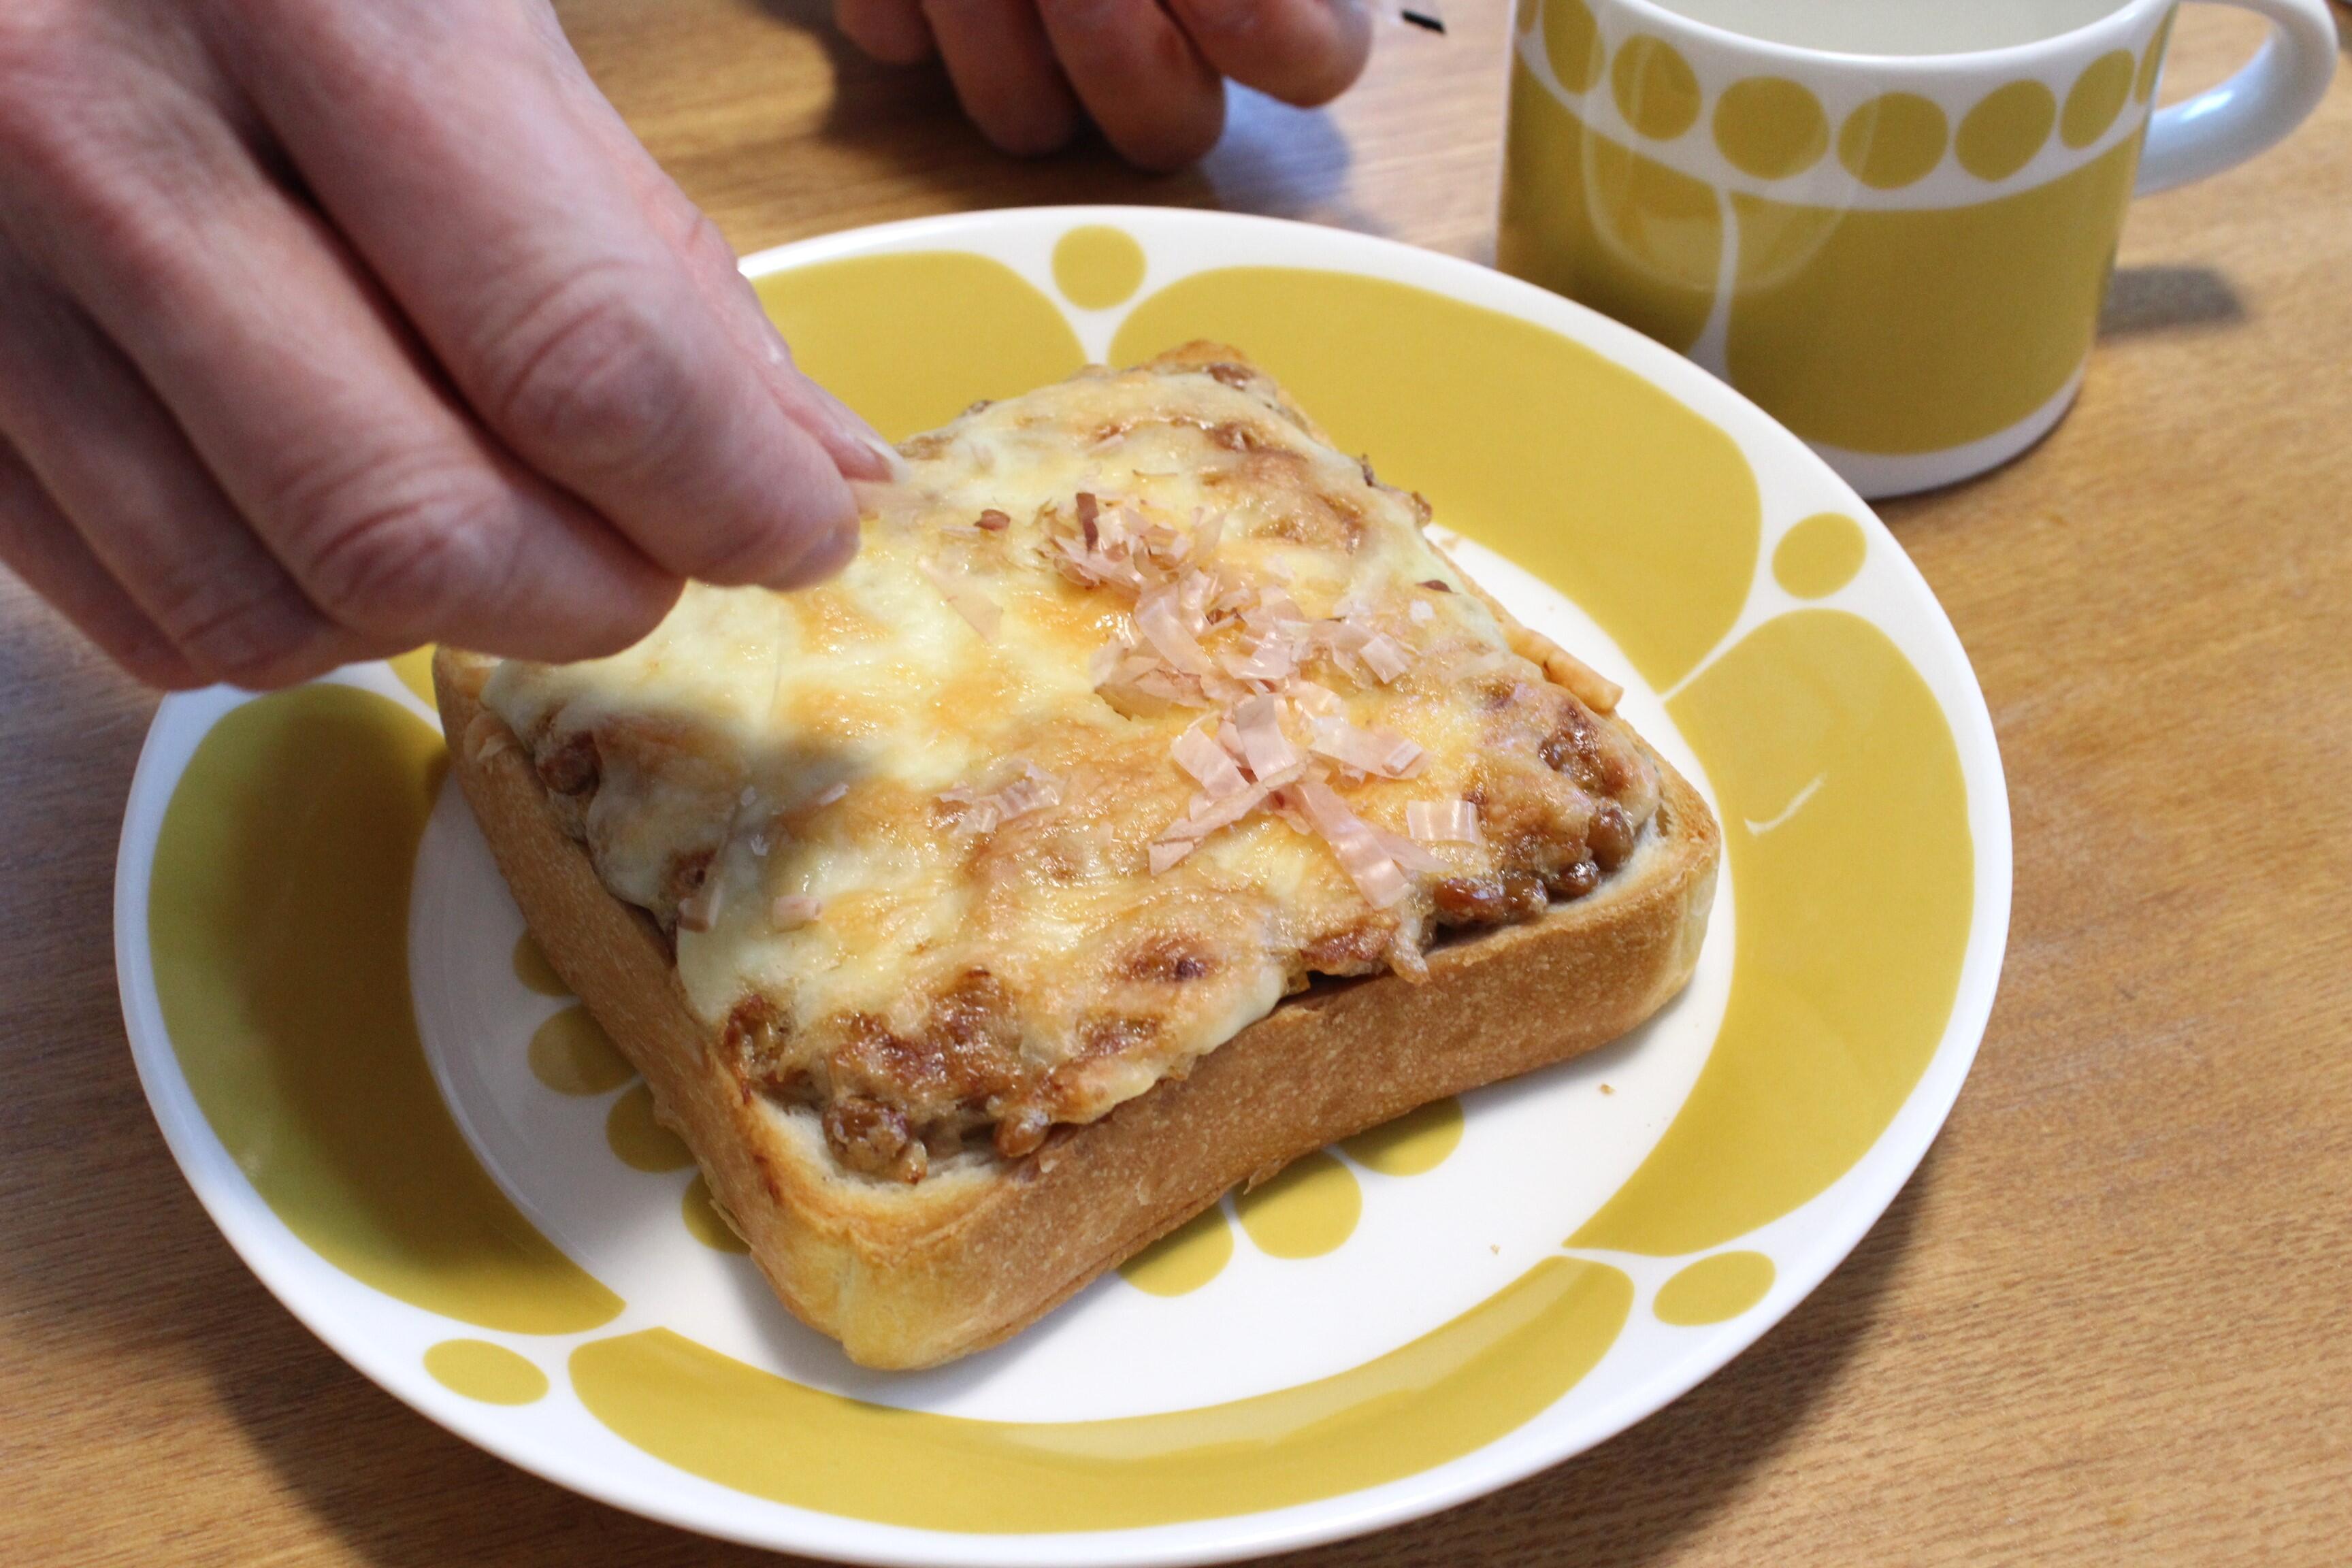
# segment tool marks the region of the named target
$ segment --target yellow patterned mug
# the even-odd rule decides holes
[[[2336,33],[2323,0],[2229,0],[2270,20],[2272,35],[2252,64],[2215,89],[2160,111],[2152,100],[2176,0],[1518,0],[1497,263],[1504,268],[1613,315],[1714,370],[1808,441],[1866,496],[1890,496],[1959,479],[2008,460],[2055,426],[2078,389],[2129,197],[2219,172],[2281,139],[2318,103],[2335,66]]]

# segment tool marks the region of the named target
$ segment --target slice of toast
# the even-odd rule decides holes
[[[782,1110],[743,1088],[712,1029],[687,1008],[665,937],[648,916],[605,891],[584,848],[563,831],[519,742],[478,700],[491,661],[444,649],[434,669],[457,777],[529,924],[551,963],[650,1084],[662,1120],[682,1134],[763,1273],[786,1306],[869,1367],[923,1368],[997,1343],[1241,1183],[1265,1179],[1296,1157],[1439,1099],[1582,1054],[1635,1027],[1684,986],[1696,960],[1715,886],[1718,836],[1711,815],[1688,784],[1666,767],[1657,818],[1632,860],[1591,894],[1528,924],[1502,927],[1434,949],[1423,984],[1391,975],[1318,983],[1208,1055],[1185,1080],[1167,1080],[1024,1160],[985,1170],[946,1170],[916,1185],[876,1184],[838,1168],[813,1116]]]
[[[1639,1025],[1684,985],[1695,965],[1713,894],[1719,844],[1715,822],[1691,786],[1612,714],[1614,689],[1478,595],[1519,658],[1523,681],[1548,682],[1591,705],[1581,721],[1655,772],[1656,802],[1626,856],[1533,919],[1442,939],[1426,952],[1427,975],[1322,978],[1116,1105],[1066,1117],[1038,1146],[971,1150],[901,1181],[847,1167],[818,1107],[766,1090],[747,1075],[740,1043],[688,998],[670,924],[611,892],[583,840],[578,804],[551,793],[544,763],[483,698],[496,661],[445,648],[435,662],[438,697],[460,784],[526,919],[550,960],[649,1082],[660,1117],[682,1134],[761,1269],[786,1307],[871,1367],[926,1367],[998,1342],[1241,1183],[1261,1182],[1299,1155],[1444,1097],[1581,1054]],[[1198,344],[1134,372],[1182,378],[1217,408],[1252,406],[1320,444],[1323,436],[1234,352]],[[1256,452],[1255,441],[1296,439],[1272,424],[1228,447]],[[1394,491],[1374,495],[1366,468],[1360,504],[1403,506]]]

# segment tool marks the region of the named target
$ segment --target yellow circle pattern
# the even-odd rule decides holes
[[[2010,83],[1990,93],[1965,115],[1955,139],[1955,154],[1968,173],[1986,181],[2003,180],[2026,165],[2047,142],[2056,117],[2056,100],[2047,86],[2031,80]]]
[[[1124,230],[1108,225],[1087,225],[1073,228],[1062,236],[1053,252],[1052,268],[1056,286],[1073,304],[1087,310],[1106,310],[1128,300],[1140,285],[1146,271],[1146,257],[1140,245]]]
[[[1119,1273],[1130,1283],[1150,1294],[1164,1297],[1182,1296],[1207,1284],[1222,1271],[1233,1256],[1235,1245],[1221,1203],[1216,1203],[1121,1264]]]
[[[1237,1199],[1253,1241],[1276,1257],[1312,1257],[1334,1249],[1351,1235],[1361,1201],[1353,1175],[1325,1153],[1297,1163],[1274,1182]],[[1435,1169],[1459,1146],[1465,1127],[1460,1100],[1450,1096],[1341,1141],[1340,1146],[1353,1161],[1384,1175],[1407,1178]],[[1195,1290],[1213,1279],[1232,1258],[1234,1244],[1221,1205],[1214,1205],[1129,1259],[1118,1271],[1132,1283],[1152,1294],[1171,1297]],[[1295,1170],[1300,1174],[1291,1189],[1274,1191]]]
[[[526,931],[517,941],[511,953],[511,966],[518,981],[533,993],[548,996],[566,996],[572,994],[569,986],[556,973],[533,936]]]
[[[1244,1229],[1260,1250],[1275,1258],[1297,1258],[1318,1257],[1337,1249],[1351,1235],[1361,1213],[1361,1192],[1356,1179],[1345,1165],[1326,1152],[1317,1152],[1299,1158],[1269,1181],[1236,1194],[1236,1207]]]
[[[751,1250],[716,1203],[705,1175],[698,1172],[683,1196],[681,1209],[686,1226],[694,1238],[713,1250],[744,1256]]]
[[[1846,585],[1859,571],[1867,552],[1866,537],[1859,522],[1841,513],[1826,512],[1810,516],[1793,526],[1776,547],[1771,562],[1774,577],[1782,588],[1796,597],[1810,599],[1823,597]]]
[[[1949,145],[1969,173],[1988,181],[2005,179],[2029,163],[2056,129],[2068,148],[2086,148],[2106,133],[2127,101],[2147,100],[2153,91],[2173,18],[2168,14],[2141,58],[2117,49],[2093,61],[2071,88],[2062,110],[2049,88],[2032,79],[2009,83],[1987,95],[1964,118],[1956,139],[1943,108],[1919,93],[1890,92],[1866,101],[1848,114],[1836,141],[1840,162],[1857,178],[1876,190],[1912,185],[1933,171]],[[1733,168],[1768,181],[1791,177],[1813,166],[1828,148],[1828,122],[1818,98],[1804,84],[1777,76],[1736,80],[1717,98],[1711,124],[1716,146]],[[1626,123],[1645,139],[1672,142],[1691,129],[1704,107],[1704,93],[1688,61],[1666,39],[1638,33],[1621,46],[1610,68],[1614,100]],[[1585,0],[1519,0],[1519,30],[1529,27],[1540,5],[1547,56],[1563,89],[1581,94],[1597,83],[1607,53]]]
[[[1760,77],[1736,81],[1721,94],[1713,115],[1712,129],[1718,150],[1735,168],[1759,179],[1779,179],[1796,174],[1816,163],[1827,150],[1829,139],[1827,117],[1811,91],[1798,82],[1780,78]]]
[[[1702,1258],[1678,1272],[1660,1288],[1652,1308],[1660,1321],[1678,1326],[1702,1326],[1728,1321],[1749,1310],[1766,1296],[1777,1275],[1770,1258],[1751,1250],[1735,1250]]]
[[[1875,189],[1895,189],[1916,183],[1929,174],[1941,162],[1948,139],[1948,124],[1943,110],[1929,99],[1908,92],[1892,92],[1876,97],[1857,107],[1846,119],[1838,136],[1840,163],[1861,182]]]
[[[605,1132],[608,1147],[622,1163],[638,1171],[655,1173],[684,1169],[693,1163],[692,1155],[681,1139],[657,1121],[649,1087],[641,1082],[615,1100],[606,1117]]]
[[[1556,79],[1563,89],[1579,94],[1589,90],[1597,83],[1601,73],[1604,53],[1594,16],[1582,0],[1547,0],[1543,6],[1545,50]]]
[[[1406,1115],[1342,1141],[1340,1147],[1356,1162],[1381,1174],[1400,1177],[1422,1174],[1437,1167],[1460,1145],[1465,1122],[1459,1100],[1449,1098],[1423,1106]]]
[[[1643,136],[1658,141],[1672,141],[1685,132],[1697,120],[1702,104],[1701,90],[1694,70],[1681,54],[1664,40],[1650,35],[1634,35],[1619,50],[1611,68],[1613,97],[1626,122]]]
[[[2069,91],[2059,123],[2061,140],[2070,148],[2082,149],[2097,141],[2114,123],[2133,89],[2137,63],[2128,52],[2118,50],[2101,56],[2084,69]]]
[[[550,1017],[533,1033],[527,1056],[531,1073],[542,1085],[559,1093],[574,1096],[599,1096],[621,1086],[635,1075],[634,1068],[583,1005],[574,1005]]]
[[[519,1353],[488,1342],[472,1339],[455,1339],[438,1342],[425,1351],[422,1363],[429,1375],[453,1392],[476,1401],[502,1405],[528,1405],[547,1394],[550,1380],[539,1367]]]

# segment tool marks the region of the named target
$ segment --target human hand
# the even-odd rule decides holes
[[[864,423],[795,370],[719,235],[652,162],[587,78],[542,0],[7,0],[0,5],[0,557],[126,668],[156,685],[276,685],[430,640],[550,660],[614,652],[654,626],[686,579],[792,586],[836,571],[856,547],[849,478],[882,478],[889,460]]]
[[[1089,117],[1123,157],[1146,168],[1171,169],[1196,160],[1214,145],[1223,125],[1225,77],[1300,107],[1320,104],[1343,91],[1362,70],[1371,44],[1371,18],[1367,0],[834,0],[836,25],[866,52],[887,62],[909,65],[940,54],[966,112],[990,140],[1007,152],[1036,155],[1064,145]]]

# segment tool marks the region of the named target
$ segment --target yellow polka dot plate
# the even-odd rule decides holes
[[[776,1307],[641,1085],[532,946],[446,771],[417,654],[263,698],[216,689],[163,704],[128,805],[117,894],[121,983],[134,1051],[159,1121],[198,1196],[257,1275],[341,1355],[415,1409],[514,1463],[610,1503],[709,1533],[838,1560],[934,1564],[1192,1563],[1297,1547],[1430,1512],[1567,1458],[1660,1407],[1756,1339],[1838,1263],[1909,1176],[1956,1097],[1991,1003],[2007,923],[2011,853],[2003,782],[1988,715],[1958,640],[1896,542],[1805,447],[1685,360],[1585,309],[1480,267],[1352,234],[1218,214],[1073,208],[930,219],[805,242],[745,263],[804,364],[895,438],[1098,360],[1129,363],[1196,335],[1239,343],[1388,479],[1427,493],[1466,567],[1526,617],[1626,685],[1628,714],[1708,795],[1726,828],[1727,867],[1705,953],[1689,991],[1638,1035],[1581,1060],[1437,1105],[1319,1153],[1212,1210],[1003,1348],[919,1375],[863,1372]]]

